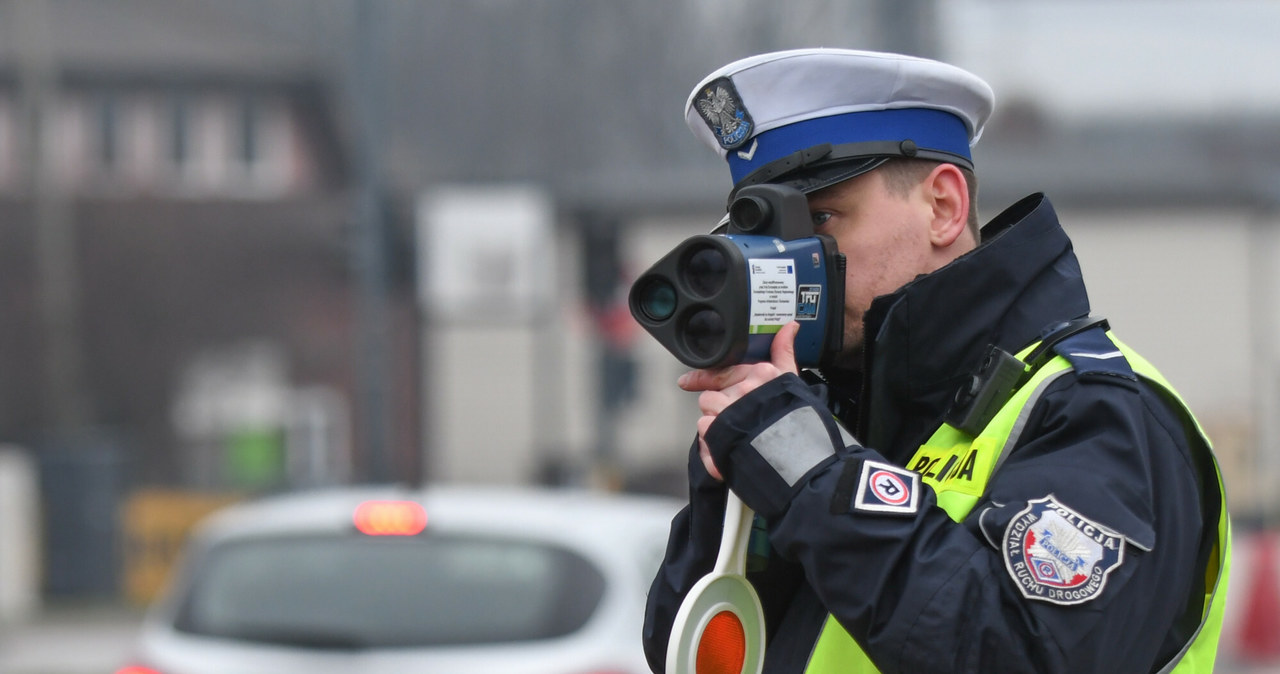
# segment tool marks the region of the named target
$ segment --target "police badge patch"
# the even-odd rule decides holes
[[[1058,502],[1051,496],[1029,501],[1028,506],[1011,520],[1005,530],[1002,547],[1006,567],[1025,597],[1063,605],[1079,604],[1093,599],[1101,594],[1109,574],[1123,562],[1123,537],[1089,520]]]
[[[716,136],[720,145],[728,151],[743,145],[750,137],[754,124],[730,78],[722,77],[711,82],[706,85],[694,103],[699,114]]]

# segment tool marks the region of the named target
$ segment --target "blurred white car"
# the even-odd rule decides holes
[[[230,507],[206,519],[193,535],[168,593],[147,612],[132,662],[116,674],[510,674],[640,674],[649,672],[640,647],[645,595],[663,554],[669,523],[680,504],[672,499],[587,492],[488,488],[434,488],[410,492],[387,487],[338,489],[280,496]]]

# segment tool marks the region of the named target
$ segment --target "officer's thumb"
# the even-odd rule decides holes
[[[800,328],[799,322],[791,321],[782,327],[772,341],[770,351],[770,359],[774,366],[782,371],[794,373],[798,373],[798,368],[796,363],[794,342]]]

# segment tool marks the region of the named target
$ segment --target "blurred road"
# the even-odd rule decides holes
[[[114,604],[47,606],[28,621],[0,624],[0,674],[110,674],[127,662],[134,637],[143,613],[142,609]]]

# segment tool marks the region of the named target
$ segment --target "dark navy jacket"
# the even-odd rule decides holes
[[[980,248],[874,302],[866,317],[866,376],[827,371],[825,386],[784,375],[726,408],[708,432],[708,442],[727,482],[767,523],[772,550],[767,569],[748,575],[764,602],[769,639],[765,672],[802,673],[827,613],[834,615],[884,672],[1145,672],[1159,670],[1198,626],[1208,539],[1215,534],[1217,499],[1201,499],[1203,469],[1198,472],[1182,417],[1152,387],[1129,378],[1072,373],[1055,380],[1036,404],[1017,443],[968,517],[958,524],[937,506],[932,489],[924,489],[919,510],[907,517],[848,511],[839,480],[849,467],[870,460],[903,466],[939,425],[958,388],[977,370],[989,344],[1013,353],[1036,341],[1046,326],[1090,313],[1077,260],[1048,200],[1036,194],[1014,205],[985,228]],[[1032,500],[1052,496],[1081,515],[1125,537],[1123,559],[1097,597],[1067,606],[1023,597],[998,548],[1006,526]],[[654,671],[662,671],[671,623],[685,593],[715,563],[727,487],[706,475],[694,444],[689,456],[690,505],[674,519],[666,559],[651,587],[644,631],[645,648]],[[750,441],[787,411],[807,405],[827,406],[862,444],[840,449],[807,472],[794,486],[761,473]]]

